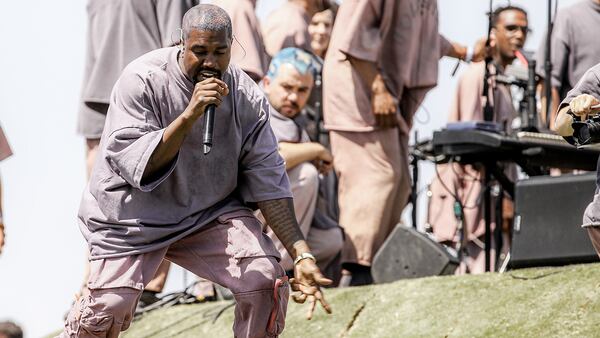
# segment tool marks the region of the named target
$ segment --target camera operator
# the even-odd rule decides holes
[[[600,109],[595,107],[600,103],[600,63],[586,71],[581,79],[571,91],[569,91],[565,99],[561,102],[556,119],[554,129],[557,133],[565,138],[569,143],[574,143],[574,130],[572,126],[576,116],[583,121],[587,120],[589,116],[599,113]],[[597,168],[596,191],[593,201],[589,204],[584,213],[582,227],[586,228],[596,252],[600,255],[600,166]]]

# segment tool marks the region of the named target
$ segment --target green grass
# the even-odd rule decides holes
[[[305,320],[306,306],[290,303],[284,337],[567,337],[600,337],[600,263],[556,268],[517,270],[502,274],[488,274],[473,276],[435,277],[400,281],[390,284],[365,287],[326,290],[326,295],[334,310],[333,315],[327,315],[320,309],[311,321]],[[233,307],[226,309],[213,324],[214,315],[228,303],[227,302],[179,306],[151,312],[135,323],[122,336],[127,338],[148,337],[232,337]]]

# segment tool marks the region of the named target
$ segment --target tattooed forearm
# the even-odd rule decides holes
[[[299,241],[303,241],[304,237],[297,223],[293,205],[293,200],[290,198],[283,198],[285,199],[280,199],[258,202],[258,205],[267,223],[288,251],[294,258],[295,254],[294,244]]]

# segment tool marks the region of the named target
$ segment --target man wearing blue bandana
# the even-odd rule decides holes
[[[278,142],[279,152],[286,164],[286,170],[290,181],[297,221],[317,260],[319,267],[323,270],[332,262],[341,250],[343,243],[343,237],[341,229],[335,221],[327,222],[314,222],[319,186],[319,175],[326,175],[331,171],[333,158],[329,150],[319,143],[311,142],[306,131],[294,121],[306,104],[313,86],[316,72],[313,56],[299,48],[286,48],[279,52],[272,60],[267,74],[262,81],[263,87],[269,101],[273,108],[270,123]],[[292,259],[283,245],[270,230],[269,234],[283,258],[280,263],[287,272],[293,268]]]

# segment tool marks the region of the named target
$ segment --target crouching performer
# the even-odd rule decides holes
[[[183,21],[183,42],[181,46],[156,50],[137,59],[127,66],[114,87],[98,157],[82,200],[79,213],[80,228],[90,247],[91,271],[88,284],[90,290],[73,308],[66,321],[62,337],[116,337],[130,325],[137,302],[144,287],[155,274],[164,257],[199,276],[227,287],[234,293],[236,304],[233,328],[235,337],[275,337],[283,331],[288,297],[288,282],[278,261],[280,256],[270,239],[262,231],[262,224],[252,215],[253,207],[257,206],[294,259],[295,278],[290,280],[292,290],[301,292],[295,299],[319,302],[330,312],[319,287],[331,283],[320,272],[297,224],[284,162],[278,152],[277,141],[269,125],[270,105],[258,86],[239,68],[229,64],[232,38],[231,20],[221,8],[209,5],[199,5],[186,12]],[[216,105],[212,150],[204,156],[202,137],[205,109],[210,105]]]
[[[573,89],[569,91],[566,97],[560,104],[554,127],[556,132],[572,144],[574,141],[572,123],[577,119],[584,121],[591,115],[600,113],[600,71],[600,63],[586,71],[586,72]],[[584,213],[582,227],[586,228],[596,252],[600,257],[600,158],[597,169],[596,191],[592,202],[589,204]]]

